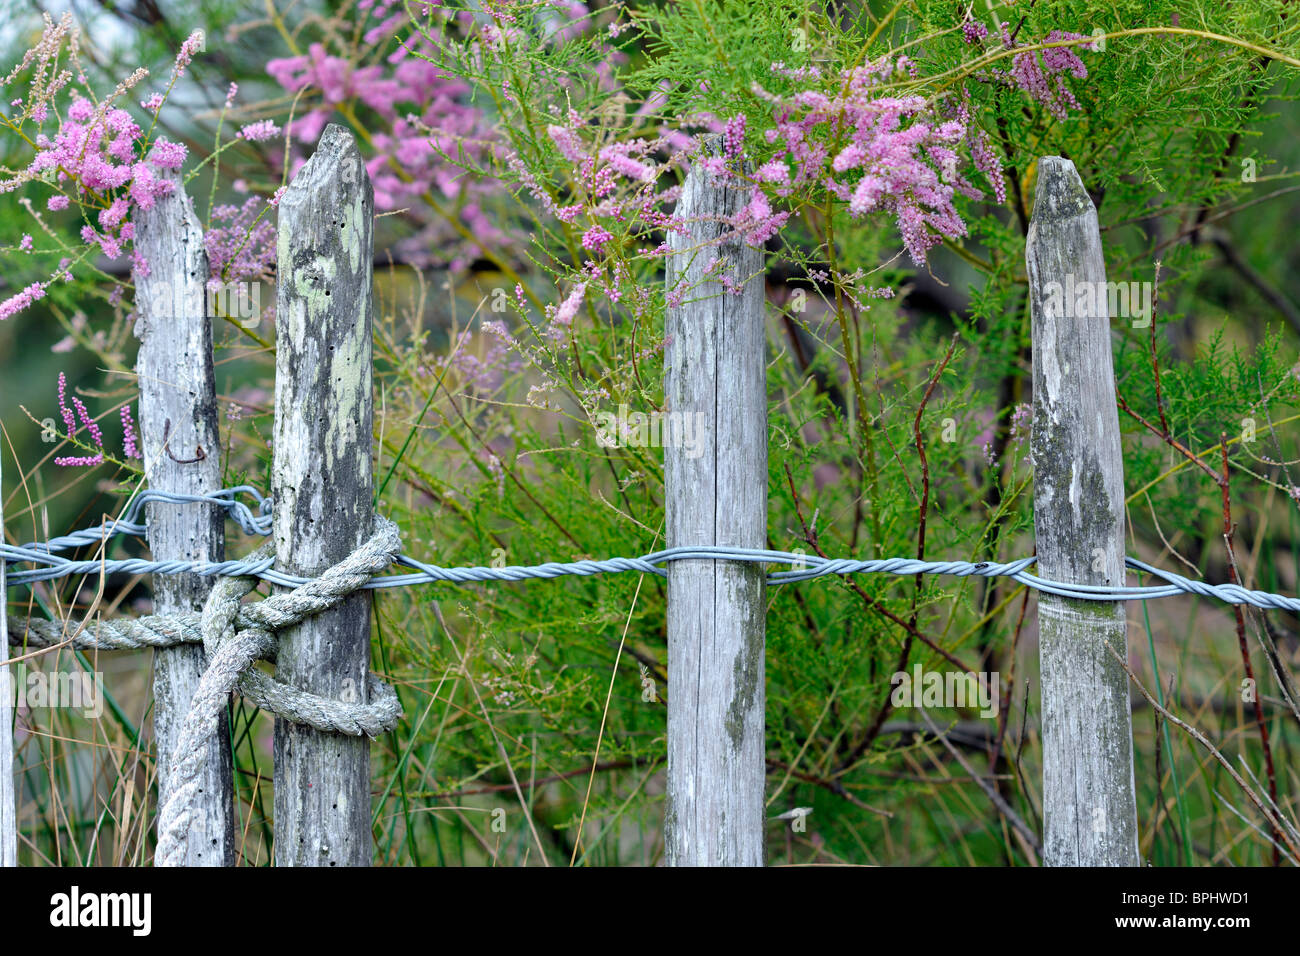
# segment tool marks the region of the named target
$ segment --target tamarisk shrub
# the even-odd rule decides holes
[[[1297,388],[1294,345],[1267,325],[1277,301],[1218,265],[1205,236],[1231,240],[1235,210],[1248,208],[1260,241],[1237,237],[1258,281],[1287,290],[1287,262],[1267,247],[1293,215],[1282,198],[1240,180],[1239,161],[1299,163],[1292,144],[1257,121],[1300,53],[1281,4],[1182,0],[832,5],[795,0],[698,0],[667,4],[327,2],[245,11],[202,2],[209,35],[227,37],[220,56],[150,77],[108,75],[81,60],[71,19],[52,23],[6,85],[8,152],[3,342],[50,342],[115,374],[129,373],[131,216],[176,162],[200,211],[214,283],[273,281],[275,202],[329,120],[351,126],[376,190],[376,507],[401,523],[405,551],[432,564],[497,566],[646,553],[663,546],[663,451],[637,423],[667,410],[662,387],[665,310],[704,293],[665,285],[665,258],[685,174],[702,162],[745,198],[723,238],[762,246],[768,307],[769,546],[837,555],[1010,560],[1033,552],[1024,248],[1040,155],[1069,155],[1095,197],[1114,281],[1165,279],[1151,329],[1113,324],[1117,384],[1129,409],[1211,463],[1229,455],[1231,509],[1259,562],[1245,573],[1287,583]],[[377,605],[374,659],[417,717],[374,747],[377,845],[384,862],[655,862],[659,851],[666,596],[658,575],[385,590]],[[1005,583],[884,577],[773,588],[767,613],[768,753],[773,801],[815,808],[806,837],[787,844],[773,827],[772,858],[874,862],[1033,862],[1029,850],[1004,834],[978,790],[931,786],[914,720],[891,703],[890,674],[903,669],[999,673],[1007,707],[969,755],[1031,827],[1038,807],[1035,735],[1019,727],[1033,648],[1024,595]],[[1222,488],[1128,414],[1125,453],[1135,554],[1174,549],[1208,579],[1222,575]],[[222,423],[223,482],[266,486],[274,342],[249,323],[216,321],[219,390],[239,410]],[[1226,834],[1212,788],[1194,775],[1173,788],[1142,778],[1140,806],[1183,805],[1151,832],[1154,862],[1195,862],[1201,848],[1239,865],[1268,855],[1267,839],[1244,825]],[[1234,686],[1237,648],[1231,612],[1201,609],[1178,665],[1188,687]],[[512,821],[503,840],[470,813],[450,821],[442,798],[488,803],[513,789],[509,769],[528,768],[527,810],[544,840]],[[1166,635],[1187,635],[1176,608],[1152,604],[1150,654],[1132,662],[1146,686],[1167,687]],[[260,826],[256,724],[237,716],[242,815]],[[1260,737],[1230,709],[1174,700],[1216,722],[1208,737],[1240,741],[1247,761],[1263,766]],[[1161,766],[1181,774],[1194,758],[1177,737],[1160,743]],[[76,457],[103,452],[72,401]],[[34,836],[52,859],[85,833]],[[261,863],[275,834],[269,822],[243,850]],[[733,293],[719,248],[694,250]],[[1145,724],[1136,745],[1152,767],[1156,738]],[[971,715],[941,707],[940,724]],[[103,453],[102,470],[132,471]]]

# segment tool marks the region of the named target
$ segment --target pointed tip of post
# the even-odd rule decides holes
[[[724,221],[738,216],[753,196],[753,187],[742,177],[753,175],[754,165],[738,156],[731,156],[727,153],[723,135],[709,134],[701,137],[696,151],[692,156],[687,167],[687,174],[674,213],[680,220],[689,221],[701,216],[714,221],[708,230],[712,239],[727,233],[732,235],[724,245],[735,245],[739,234],[726,227]],[[702,241],[707,241],[703,235],[685,238],[675,230],[669,230],[669,245],[677,249],[677,243],[687,243],[680,248],[695,247]],[[726,171],[714,172],[705,164],[718,159],[723,161]]]
[[[350,151],[359,153],[355,137],[344,125],[328,122],[318,142],[317,153],[343,154]]]
[[[1044,156],[1039,159],[1037,165],[1037,183],[1033,219],[1040,222],[1065,220],[1090,212],[1095,212],[1095,207],[1072,161],[1058,156]]]
[[[700,142],[700,151],[702,155],[720,156],[724,155],[724,138],[721,134],[715,133],[711,133],[701,137]]]
[[[370,182],[367,170],[355,137],[347,127],[331,122],[325,127],[314,152],[293,178],[281,202],[282,206],[296,206],[308,195],[322,191],[342,196],[354,194],[356,185],[360,184],[364,190],[369,188]]]
[[[185,187],[180,169],[162,168],[152,168],[154,179],[171,183],[172,189],[157,196],[148,207],[139,207],[133,211],[132,218],[136,232],[135,247],[152,245],[158,241],[160,232],[170,234],[175,231],[175,224],[178,218],[184,223],[187,231],[201,228],[191,200]]]
[[[725,140],[723,134],[712,133],[701,136],[697,155],[699,162],[690,163],[690,171],[701,169],[701,175],[705,175],[701,163],[709,159],[723,158],[732,173],[743,173],[751,176],[753,172],[753,164],[742,160],[740,157],[729,157],[726,151]]]

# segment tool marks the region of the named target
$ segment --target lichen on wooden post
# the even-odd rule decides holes
[[[134,332],[141,342],[138,358],[140,447],[148,485],[152,490],[205,495],[219,490],[221,477],[210,315],[206,308],[207,259],[201,227],[177,172],[159,171],[174,183],[173,191],[137,213],[135,246],[143,265],[134,270],[137,315]],[[227,718],[224,714],[212,739],[194,808],[186,856],[188,866],[219,866],[234,864],[234,820],[231,748]],[[153,723],[158,770],[159,807],[167,798],[174,749],[206,663],[205,651],[198,645],[182,645],[155,651]],[[224,556],[224,515],[219,507],[202,504],[147,504],[147,539],[155,560],[222,561]],[[201,610],[213,579],[192,574],[154,575],[154,613],[163,615]]]
[[[372,330],[373,189],[352,134],[332,123],[325,129],[314,155],[300,170],[279,203],[276,333],[276,406],[272,479],[277,570],[304,577],[316,576],[345,557],[372,535]],[[306,866],[369,865],[372,853],[368,739],[324,733],[277,718],[275,730],[275,863]],[[330,610],[280,633],[277,669],[279,679],[312,693],[341,700],[365,701],[369,665],[370,594],[358,591]]]
[[[1034,507],[1038,573],[1044,578],[1078,584],[1119,586],[1125,583],[1123,462],[1115,392],[1105,269],[1096,211],[1072,162],[1057,156],[1039,160],[1036,198],[1026,251],[1032,323]],[[1044,860],[1047,865],[1138,866],[1137,830],[1130,701],[1127,675],[1116,657],[1127,659],[1126,614],[1123,602],[1095,602],[1066,599],[1039,592],[1038,607],[1042,699]]]
[[[675,215],[685,223],[683,232],[669,231],[668,289],[685,300],[667,310],[665,388],[669,416],[694,415],[696,445],[664,441],[667,546],[716,545],[757,548],[766,547],[767,449],[763,252],[734,235],[717,242],[729,230],[724,221],[742,211],[749,193],[739,181],[714,176],[697,163],[688,175]],[[730,561],[684,560],[668,564],[668,676],[666,856],[669,865],[762,865],[764,860],[765,710],[765,580],[762,565]],[[706,148],[721,155],[716,139]]]

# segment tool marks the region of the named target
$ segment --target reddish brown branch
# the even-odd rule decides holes
[[[788,765],[774,759],[767,759],[766,764],[770,772],[775,771],[783,772],[801,781],[823,788],[860,808],[887,818],[892,818],[892,813],[866,803],[848,791],[838,779],[827,779],[793,769]]]
[[[885,617],[900,627],[909,635],[929,647],[954,666],[963,671],[972,670],[967,665],[882,604],[876,599],[867,594],[852,577],[845,575],[844,580],[859,596],[867,608]],[[809,527],[801,509],[799,496],[795,488],[791,471],[787,463],[785,469],[797,516],[802,528],[804,539],[821,558],[829,557],[820,545],[816,531]]]
[[[1278,805],[1276,777],[1268,730],[1260,701],[1260,693],[1256,683],[1246,635],[1244,614],[1241,604],[1234,604],[1233,608],[1236,624],[1237,636],[1245,674],[1250,686],[1256,690],[1253,696],[1253,710],[1265,756],[1270,799],[1274,807]],[[1237,567],[1233,543],[1234,525],[1231,516],[1229,470],[1226,433],[1220,433],[1220,444],[1222,467],[1222,480],[1220,484],[1222,496],[1223,534],[1227,550],[1230,582],[1243,586]],[[1279,845],[1280,835],[1275,824],[1270,820],[1271,835],[1273,844],[1273,866],[1280,866],[1281,861]]]
[[[1203,459],[1197,455],[1171,435],[1168,431],[1157,427],[1131,408],[1117,389],[1116,396],[1119,407],[1171,447],[1200,468],[1217,484],[1223,486],[1223,481],[1220,475]]]
[[[1156,404],[1162,430],[1165,436],[1169,434],[1169,429],[1164,410],[1164,406],[1156,340],[1156,326],[1155,315],[1159,289],[1160,262],[1156,261],[1152,300],[1152,313],[1149,317],[1150,336],[1149,337],[1152,367],[1154,378]]]

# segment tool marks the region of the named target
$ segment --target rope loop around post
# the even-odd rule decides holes
[[[374,737],[395,727],[403,713],[396,692],[370,673],[364,699],[355,701],[325,699],[277,680],[252,666],[256,660],[275,658],[277,633],[335,605],[392,564],[400,552],[400,536],[395,523],[376,515],[376,533],[357,550],[313,580],[291,591],[245,607],[240,601],[260,583],[256,576],[219,577],[204,606],[199,625],[208,661],[180,735],[171,790],[159,814],[156,866],[183,865],[194,800],[207,754],[206,744],[230,695],[234,691],[264,710],[324,732]],[[251,558],[259,562],[273,557],[273,544],[267,541]]]

